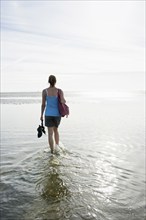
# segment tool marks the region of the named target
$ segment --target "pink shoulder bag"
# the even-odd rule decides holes
[[[59,113],[60,113],[62,117],[67,116],[68,118],[69,112],[69,108],[65,103],[61,103],[61,91],[62,90],[58,89],[58,103]]]

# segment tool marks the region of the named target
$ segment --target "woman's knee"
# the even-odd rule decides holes
[[[54,133],[58,133],[58,128],[56,127],[53,128],[54,132]]]
[[[48,128],[48,132],[49,136],[52,136],[53,134],[53,129],[52,128]]]

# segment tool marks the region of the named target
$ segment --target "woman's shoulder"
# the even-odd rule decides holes
[[[63,90],[59,88],[56,89],[60,92],[63,92]]]
[[[47,95],[47,92],[48,88],[46,88],[42,90],[42,94],[45,95]]]

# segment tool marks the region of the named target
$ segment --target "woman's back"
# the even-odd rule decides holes
[[[46,89],[46,98],[47,104],[45,114],[47,116],[60,116],[60,114],[58,108],[58,92],[57,88],[53,87],[54,88],[51,88],[50,87]]]
[[[46,89],[47,95],[48,96],[58,96],[58,89],[55,87],[50,87]]]

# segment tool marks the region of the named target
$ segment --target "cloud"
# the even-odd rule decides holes
[[[119,2],[111,1],[107,2],[95,1],[68,1],[2,1],[2,77],[5,81],[9,78],[13,82],[20,80],[17,84],[18,85],[22,77],[25,85],[25,76],[27,81],[28,74],[31,82],[35,76],[40,82],[40,74],[47,74],[53,72],[60,74],[87,74],[103,72],[113,72],[144,71],[144,15],[144,2],[127,1],[117,1]],[[11,83],[3,84],[3,88],[7,89]]]

